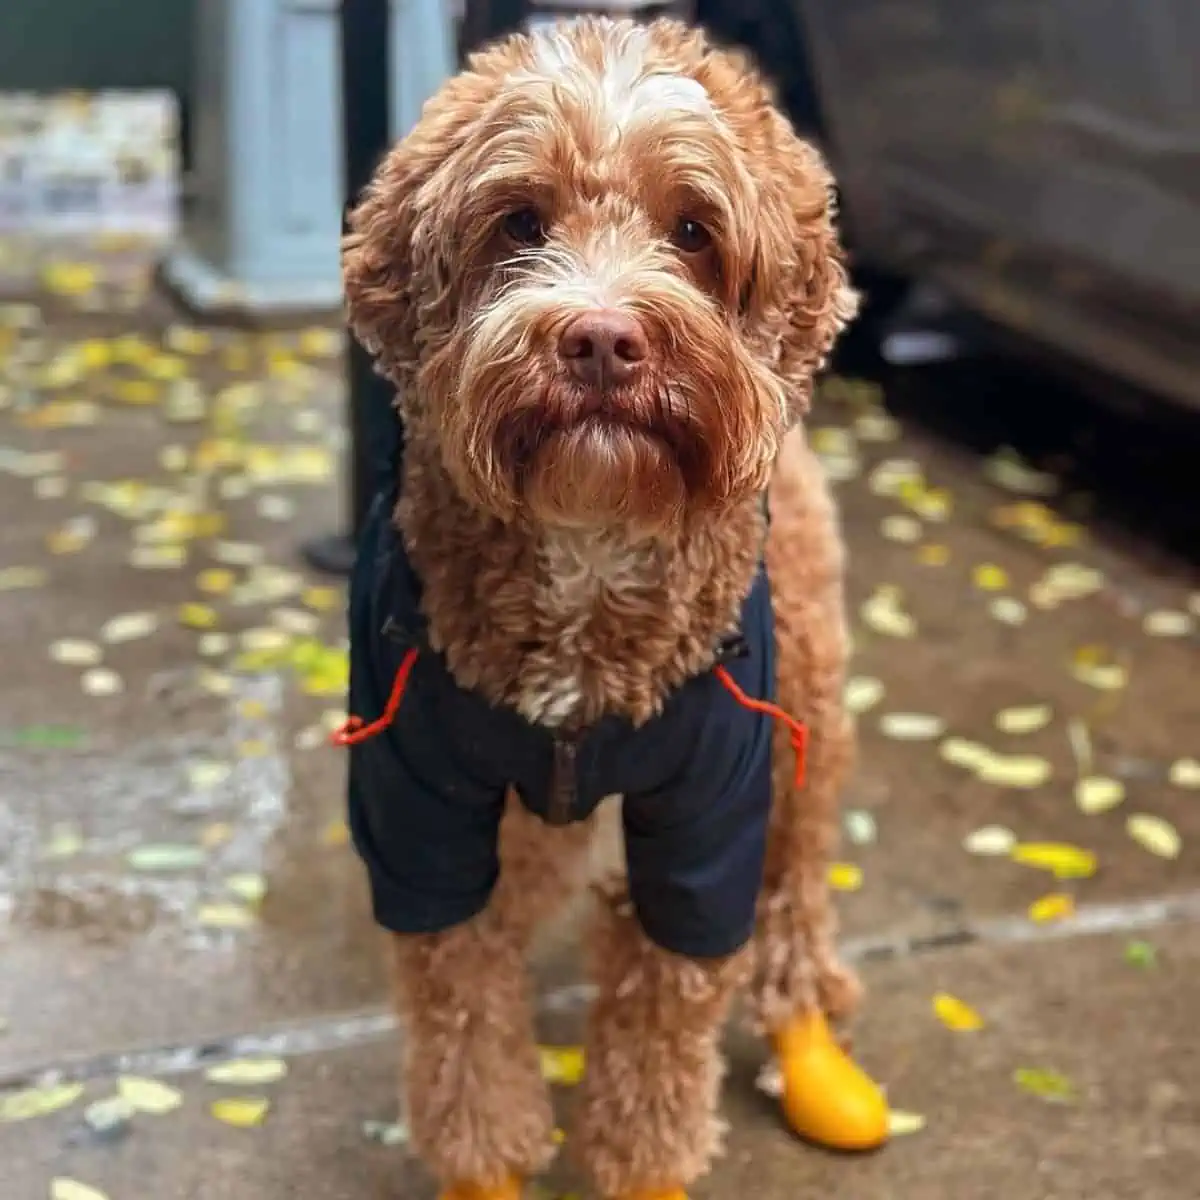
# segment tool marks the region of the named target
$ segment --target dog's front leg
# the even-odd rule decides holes
[[[716,1110],[723,1068],[719,1041],[733,995],[746,977],[747,955],[742,952],[722,959],[700,960],[673,954],[655,945],[644,933],[622,888],[602,895],[590,953],[598,994],[589,1018],[586,1074],[582,1085],[573,1146],[575,1156],[603,1196],[615,1200],[683,1200],[685,1187],[704,1174],[721,1145],[724,1131]]]
[[[435,934],[394,937],[397,998],[404,1030],[405,1096],[413,1148],[445,1189],[443,1200],[518,1200],[521,1178],[542,1168],[550,1157],[552,1120],[548,1095],[540,1075],[522,945],[502,934],[490,909],[466,924]]]
[[[842,1149],[877,1147],[887,1136],[887,1106],[879,1089],[839,1048],[826,1021],[850,1014],[861,993],[855,974],[841,962],[836,949],[836,916],[827,875],[838,838],[840,793],[852,764],[855,737],[842,700],[848,644],[844,613],[842,548],[831,501],[818,463],[797,431],[787,438],[772,488],[767,557],[775,619],[779,704],[805,721],[808,735],[804,784],[797,787],[795,753],[785,730],[777,728],[773,748],[773,803],[755,943],[756,967],[750,1007],[756,1025],[773,1040],[782,1069],[785,1111],[794,1130],[815,1141]]]
[[[405,1036],[405,1093],[413,1147],[444,1189],[442,1200],[518,1200],[523,1180],[544,1168],[553,1156],[553,1115],[547,1088],[541,1076],[527,969],[528,948],[539,923],[558,911],[584,878],[583,866],[591,834],[590,823],[554,830],[511,801],[500,832],[501,876],[488,908],[470,922],[437,934],[395,937],[396,990]]]

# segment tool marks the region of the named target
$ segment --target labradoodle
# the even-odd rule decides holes
[[[390,932],[399,1009],[406,1029],[405,1081],[413,1144],[451,1200],[512,1199],[553,1154],[553,1116],[534,1038],[527,956],[533,932],[582,886],[598,805],[620,805],[626,871],[596,883],[589,967],[596,985],[571,1143],[579,1163],[604,1198],[681,1197],[719,1149],[720,1031],[739,989],[766,1037],[812,1014],[845,1015],[858,999],[855,979],[837,960],[826,872],[837,829],[836,802],[853,750],[841,696],[846,653],[840,536],[824,480],[801,428],[817,372],[856,305],[835,234],[831,179],[817,152],[796,136],[752,66],[681,24],[586,19],[510,38],[477,54],[427,105],[415,129],[390,152],[352,213],[343,252],[350,327],[396,390],[404,453],[363,537],[351,598],[350,820],[380,924]]]

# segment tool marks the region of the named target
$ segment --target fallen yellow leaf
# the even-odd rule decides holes
[[[1147,635],[1164,638],[1180,638],[1189,636],[1195,628],[1195,622],[1191,615],[1180,611],[1160,610],[1148,613],[1144,618],[1143,628]]]
[[[902,1110],[890,1109],[888,1119],[889,1135],[893,1137],[908,1136],[922,1131],[926,1126],[926,1118],[918,1113]]]
[[[1075,903],[1072,896],[1062,893],[1054,893],[1045,896],[1035,902],[1030,906],[1028,914],[1031,920],[1036,923],[1043,924],[1065,919],[1073,915],[1075,908]]]
[[[1174,786],[1187,789],[1200,789],[1200,761],[1192,758],[1182,758],[1175,761],[1170,768],[1168,778],[1170,783]]]
[[[228,1098],[215,1101],[211,1106],[210,1111],[217,1120],[234,1127],[243,1129],[259,1127],[263,1124],[269,1111],[270,1103],[265,1097],[247,1097],[245,1098]]]
[[[1027,617],[1027,608],[1021,601],[1009,596],[1000,596],[993,599],[989,604],[989,611],[994,620],[1013,627],[1023,625]]]
[[[862,715],[874,707],[883,699],[885,692],[884,684],[879,679],[868,677],[855,677],[847,681],[844,693],[844,702],[848,711],[853,715]]]
[[[154,1079],[130,1076],[121,1076],[117,1082],[117,1092],[135,1111],[149,1115],[167,1115],[183,1105],[182,1093]]]
[[[1042,1069],[1018,1068],[1013,1075],[1014,1081],[1021,1090],[1050,1102],[1068,1103],[1075,1099],[1076,1089],[1069,1079],[1057,1072]]]
[[[108,1200],[107,1194],[98,1189],[70,1178],[64,1177],[56,1177],[51,1181],[50,1194],[51,1200]]]
[[[233,571],[227,568],[210,568],[200,572],[197,578],[197,586],[201,592],[211,595],[219,596],[227,594],[234,587],[235,577]]]
[[[945,722],[934,714],[896,712],[883,714],[879,723],[880,731],[886,738],[902,741],[926,741],[938,738],[944,730]]]
[[[981,744],[959,737],[948,737],[939,746],[939,757],[945,762],[977,773],[982,772],[985,766],[995,756],[993,751]]]
[[[276,1082],[287,1076],[288,1068],[286,1062],[278,1058],[247,1058],[234,1060],[211,1068],[204,1074],[207,1080],[214,1083],[235,1086],[259,1086]]]
[[[828,881],[831,888],[838,891],[854,892],[859,890],[863,883],[863,872],[857,865],[846,863],[831,863],[828,869]]]
[[[918,547],[916,554],[917,560],[922,566],[938,567],[946,565],[950,561],[951,553],[949,546],[939,543],[927,543]]]
[[[1094,815],[1109,811],[1121,804],[1125,797],[1125,787],[1121,781],[1103,776],[1090,776],[1079,779],[1075,788],[1075,797],[1078,808],[1086,814]]]
[[[923,535],[923,528],[919,520],[913,517],[902,514],[892,514],[882,520],[880,528],[882,536],[887,540],[903,544],[914,544],[920,541]]]
[[[994,592],[1004,591],[1008,586],[1008,574],[1001,566],[986,562],[975,567],[972,573],[973,584],[980,590]]]
[[[73,1105],[83,1095],[84,1087],[78,1083],[64,1083],[26,1089],[0,1096],[0,1122],[16,1122],[48,1115]]]
[[[902,608],[899,592],[893,587],[884,586],[877,589],[873,595],[865,602],[860,610],[861,619],[872,631],[884,636],[906,639],[914,637],[917,632],[917,621]]]
[[[1125,824],[1130,837],[1150,853],[1165,859],[1176,859],[1182,850],[1182,839],[1176,828],[1166,819],[1148,814],[1141,813],[1131,815]]]
[[[1097,861],[1094,853],[1073,845],[1062,843],[1043,842],[1039,843],[1018,843],[1012,850],[1011,857],[1015,862],[1038,869],[1051,871],[1057,878],[1065,880],[1087,878],[1095,873]]]
[[[1012,735],[1022,735],[1037,732],[1047,727],[1052,720],[1053,712],[1049,705],[1042,704],[1004,709],[996,714],[995,721],[997,729],[1004,733]]]
[[[183,604],[179,609],[178,616],[180,624],[186,627],[199,630],[212,629],[217,623],[219,618],[215,610],[208,605],[192,602]]]
[[[948,1029],[958,1032],[970,1032],[982,1029],[985,1023],[981,1015],[973,1008],[953,995],[943,992],[934,994],[932,1003],[935,1015]]]
[[[240,930],[252,927],[255,922],[254,914],[241,905],[223,902],[202,905],[197,911],[196,918],[198,924],[205,928],[217,930]]]
[[[979,778],[984,782],[998,786],[1025,789],[1032,789],[1042,786],[1049,781],[1052,775],[1052,765],[1045,759],[1035,756],[1005,756],[993,754],[980,765]]]
[[[981,856],[1009,857],[1018,840],[1015,834],[1004,826],[990,825],[975,830],[964,839],[964,848],[970,853]]]
[[[582,1080],[585,1069],[585,1056],[583,1048],[578,1046],[539,1046],[539,1052],[542,1076],[548,1083],[566,1086],[575,1086]]]

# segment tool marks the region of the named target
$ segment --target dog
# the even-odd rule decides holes
[[[680,23],[583,18],[485,48],[428,102],[414,130],[391,151],[351,212],[342,255],[349,326],[396,390],[404,453],[367,526],[351,591],[350,819],[356,847],[367,865],[376,918],[390,934],[412,1144],[450,1200],[513,1200],[554,1154],[554,1123],[534,1037],[526,954],[536,930],[583,886],[598,806],[621,804],[627,872],[597,883],[588,957],[595,988],[571,1147],[594,1187],[610,1200],[680,1200],[719,1150],[720,1034],[736,995],[782,1056],[785,1112],[798,1132],[838,1146],[880,1143],[879,1093],[848,1059],[833,1083],[804,1047],[841,1054],[822,1023],[851,1013],[860,987],[838,957],[826,874],[837,833],[837,795],[852,759],[852,728],[844,711],[843,553],[834,508],[802,427],[817,373],[857,306],[836,234],[832,180],[818,152],[795,134],[751,63]],[[869,1117],[847,1133],[824,1118],[865,1110]]]

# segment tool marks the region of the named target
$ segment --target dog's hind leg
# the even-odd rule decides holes
[[[723,1128],[716,1111],[723,1066],[719,1040],[733,996],[745,980],[748,957],[745,951],[723,959],[697,960],[670,953],[651,942],[640,927],[623,887],[613,887],[601,895],[589,952],[599,992],[589,1016],[586,1075],[581,1087],[571,1150],[602,1196],[622,1200],[683,1200],[685,1187],[706,1172],[723,1139]]]
[[[829,865],[838,840],[839,795],[853,761],[853,730],[842,703],[848,646],[844,614],[842,545],[832,503],[819,463],[795,430],[779,456],[770,496],[771,518],[766,557],[776,624],[778,704],[806,724],[808,736],[804,785],[796,787],[795,754],[785,729],[775,729],[773,799],[764,882],[758,909],[751,1015],[758,1027],[774,1041],[784,1078],[784,1106],[793,1128],[813,1140],[847,1149],[879,1145],[886,1137],[886,1105],[876,1086],[839,1050],[826,1022],[852,1013],[861,991],[854,973],[839,961],[835,944],[836,920],[828,882]]]
[[[537,1052],[527,967],[529,944],[540,920],[560,909],[585,876],[584,859],[592,830],[587,824],[552,829],[511,802],[501,830],[501,876],[487,910],[467,923],[436,934],[398,936],[393,939],[397,999],[404,1030],[406,1106],[414,1149],[444,1188],[443,1200],[518,1200],[524,1179],[543,1168],[553,1156],[553,1115]]]

